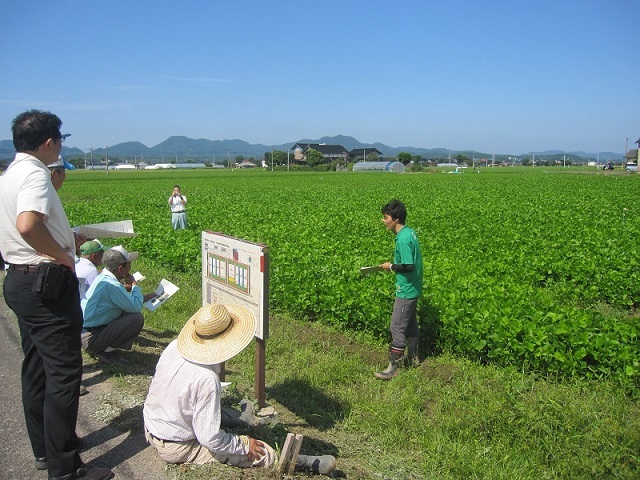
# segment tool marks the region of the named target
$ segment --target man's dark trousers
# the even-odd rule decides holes
[[[18,271],[8,271],[3,284],[3,291],[6,302],[17,316],[22,339],[22,348],[25,355],[22,366],[22,396],[27,429],[35,457],[47,457],[49,477],[63,476],[73,472],[82,465],[78,452],[78,439],[75,432],[79,401],[79,391],[82,373],[82,363],[80,334],[83,320],[80,306],[78,285],[76,275],[66,290],[57,300],[43,300],[31,290],[36,277],[35,268],[31,266],[29,273]]]

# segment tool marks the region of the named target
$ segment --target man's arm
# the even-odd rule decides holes
[[[133,287],[138,285],[133,275],[130,274],[124,277],[124,285],[125,289],[129,292],[133,292]],[[146,302],[156,297],[157,296],[155,292],[151,292],[143,295],[143,302]]]
[[[384,270],[398,272],[403,273],[410,272],[414,270],[414,264],[393,264],[390,262],[386,262],[380,265]]]
[[[235,454],[248,455],[251,448],[251,444],[248,437],[244,437],[232,434],[220,429],[221,419],[220,388],[219,382],[211,381],[207,381],[198,387],[197,392],[197,398],[194,398],[195,404],[193,407],[193,421],[192,425],[194,433],[200,444],[214,453],[221,454]],[[261,445],[254,445],[254,455],[260,446]]]
[[[44,222],[44,214],[33,211],[26,211],[19,214],[16,221],[16,228],[25,241],[38,252],[51,258],[53,262],[68,267],[71,271],[75,271],[75,261],[55,240],[46,226]]]
[[[87,239],[85,235],[79,234],[74,232],[75,250],[75,252],[78,257],[81,255],[80,246],[87,241]]]
[[[109,293],[108,297],[111,303],[112,303],[119,308],[128,313],[141,313],[143,306],[143,296],[140,288],[136,285],[133,286],[130,293],[120,284],[110,283],[115,280],[111,280],[108,285]]]
[[[149,292],[151,293],[144,294],[143,297],[144,302],[146,302],[153,299],[157,297],[156,293],[154,292]]]

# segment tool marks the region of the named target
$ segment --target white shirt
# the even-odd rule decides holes
[[[18,231],[16,225],[18,215],[24,212],[34,211],[44,215],[44,223],[56,242],[67,251],[70,257],[74,258],[75,246],[74,236],[70,225],[57,193],[51,182],[51,173],[47,166],[31,155],[24,153],[17,153],[15,159],[0,178],[0,250],[6,263],[19,265],[28,264],[37,264],[51,261],[51,259],[36,252],[22,237]]]
[[[160,357],[143,409],[144,423],[148,431],[157,438],[170,441],[187,441],[197,439],[200,444],[215,454],[248,454],[248,449],[239,436],[220,430],[221,416],[221,385],[214,366],[195,364],[184,359],[180,354],[177,347],[177,340],[173,340],[167,347]]]
[[[186,196],[182,195],[175,197],[172,195],[169,200],[171,201],[171,202],[170,206],[172,213],[177,212],[181,212],[185,210],[185,208],[187,201]],[[184,204],[181,202],[184,201]]]
[[[98,275],[98,270],[96,266],[88,259],[84,257],[80,257],[80,258],[76,264],[76,274],[78,278],[79,282],[80,298],[85,298],[85,295],[89,288],[91,284],[95,279]]]

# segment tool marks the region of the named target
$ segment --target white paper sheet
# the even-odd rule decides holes
[[[132,220],[122,220],[124,221],[108,222],[77,226],[73,228],[74,232],[79,234],[84,235],[88,238],[100,238],[133,237],[137,235],[134,231]]]
[[[144,304],[148,310],[153,311],[155,310],[166,301],[179,290],[179,288],[167,280],[163,278],[158,285],[155,292],[156,296],[150,300],[144,303]]]
[[[382,267],[378,266],[370,266],[368,267],[361,267],[360,272],[363,275],[367,275],[375,272],[382,271]]]

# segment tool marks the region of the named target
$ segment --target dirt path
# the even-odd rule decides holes
[[[143,398],[118,398],[116,403],[110,401],[115,392],[113,381],[103,374],[100,364],[85,365],[83,382],[90,392],[81,397],[77,429],[78,435],[84,438],[85,446],[81,456],[84,462],[111,468],[116,474],[116,478],[131,480],[168,479],[165,465],[145,442],[141,424]],[[47,479],[46,471],[40,472],[34,469],[33,458],[25,427],[20,390],[20,367],[23,356],[20,346],[20,340],[16,317],[4,302],[4,297],[0,296],[0,360],[3,366],[0,370],[0,437],[0,477],[15,480]],[[0,271],[0,289],[6,273]],[[110,421],[114,416],[118,419],[116,428]]]

